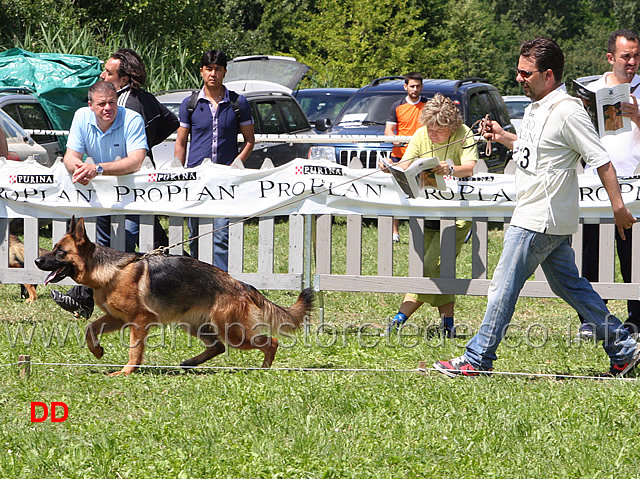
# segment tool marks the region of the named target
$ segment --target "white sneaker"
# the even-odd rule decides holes
[[[392,239],[394,243],[398,243],[400,242],[400,238],[398,233],[394,233],[392,237]]]

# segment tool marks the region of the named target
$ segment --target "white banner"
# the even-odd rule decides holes
[[[511,216],[515,201],[515,189],[512,175],[482,173],[467,179],[446,178],[447,190],[441,191],[426,188],[420,198],[408,199],[393,182],[391,175],[375,170],[350,169],[332,162],[297,159],[278,168],[262,170],[237,169],[208,162],[192,169],[177,167],[158,170],[144,169],[136,173],[119,177],[105,176],[94,179],[86,187],[72,182],[63,164],[58,161],[50,169],[33,162],[0,161],[0,215],[5,218],[31,217],[58,218],[112,214],[153,214],[210,217],[237,217],[300,214],[360,214],[370,216],[378,215],[469,218],[482,217],[499,220]],[[587,218],[602,218],[613,217],[607,195],[596,175],[580,175],[581,216]],[[640,176],[620,180],[624,200],[634,214],[640,216]]]

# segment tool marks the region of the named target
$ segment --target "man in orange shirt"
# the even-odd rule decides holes
[[[419,119],[422,109],[426,101],[421,95],[423,84],[423,78],[421,74],[417,72],[413,72],[405,75],[405,83],[404,87],[407,92],[407,96],[392,105],[390,115],[386,123],[385,132],[385,136],[412,136],[420,126]],[[398,142],[394,142],[394,146],[390,158],[393,163],[400,161],[406,149],[406,145]],[[395,219],[393,225],[393,242],[399,242],[399,220]]]

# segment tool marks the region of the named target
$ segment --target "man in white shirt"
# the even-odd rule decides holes
[[[503,144],[513,150],[517,169],[515,178],[517,199],[510,226],[505,232],[503,251],[489,288],[487,309],[478,333],[467,343],[465,355],[450,360],[436,362],[433,367],[447,376],[476,376],[492,369],[498,347],[511,321],[519,294],[527,279],[541,266],[552,290],[595,326],[596,338],[603,339],[603,346],[610,359],[609,375],[622,377],[632,371],[640,360],[640,350],[636,342],[618,319],[611,315],[603,301],[586,279],[579,276],[571,243],[571,235],[578,230],[579,213],[577,167],[582,159],[597,171],[610,200],[616,225],[621,236],[637,221],[623,203],[615,170],[581,102],[567,94],[561,80],[564,67],[564,56],[557,43],[545,38],[537,38],[521,45],[516,78],[533,104],[527,107],[518,135],[507,132],[494,120],[487,124],[485,137]]]
[[[612,71],[603,74],[601,78],[586,87],[592,91],[620,84],[629,83],[631,94],[630,102],[621,104],[622,115],[630,118],[632,131],[603,136],[601,140],[608,153],[619,177],[632,176],[640,163],[640,113],[638,107],[638,98],[640,98],[640,77],[636,73],[640,64],[640,41],[638,35],[629,29],[615,30],[609,37],[607,59],[612,66]],[[583,254],[582,275],[590,281],[597,281],[599,274],[599,224],[585,224],[583,228]],[[631,283],[632,231],[625,231],[625,239],[616,233],[616,248],[624,283]],[[624,325],[633,333],[638,333],[640,329],[640,301],[630,299],[627,303],[628,316]],[[593,325],[587,322],[579,315],[582,324],[577,338],[588,339],[593,338]],[[585,174],[590,170],[586,167]]]

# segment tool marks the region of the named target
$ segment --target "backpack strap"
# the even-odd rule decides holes
[[[187,106],[188,118],[190,125],[191,123],[191,118],[194,111],[197,105],[198,99],[198,97],[200,90],[194,90],[191,94],[188,101]]]
[[[231,105],[236,117],[237,129],[239,133],[240,130],[240,122],[241,114],[240,107],[239,94],[234,91],[229,90],[229,94],[230,100]]]

